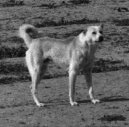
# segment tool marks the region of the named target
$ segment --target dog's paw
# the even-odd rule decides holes
[[[75,106],[80,105],[76,102],[70,102],[71,106]]]
[[[44,107],[46,105],[43,103],[38,103],[37,106],[40,107]]]
[[[93,104],[99,103],[101,101],[97,99],[93,99],[91,100]]]

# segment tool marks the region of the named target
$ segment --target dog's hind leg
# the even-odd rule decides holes
[[[85,71],[85,76],[84,74],[88,87],[89,96],[91,100],[91,102],[95,104],[96,103],[101,101],[99,100],[94,98],[94,95],[92,83],[92,69],[90,68],[91,69],[87,69],[86,73]]]
[[[34,101],[35,102],[37,106],[42,107],[40,106],[44,106],[44,104],[39,102],[38,98],[36,97],[36,93],[37,85],[39,84],[41,75],[42,61],[40,60],[39,62],[38,59],[33,58],[30,52],[28,50],[26,53],[26,61],[30,75],[31,75],[32,84],[31,85],[31,91]]]
[[[41,72],[40,74],[41,69],[40,65],[36,65],[34,69],[34,72],[32,77],[32,81],[31,90],[33,98],[37,106],[42,107],[40,106],[44,106],[44,104],[39,102],[38,98],[36,96],[37,85],[39,84],[40,80]]]

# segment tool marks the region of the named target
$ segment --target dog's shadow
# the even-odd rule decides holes
[[[129,101],[129,98],[121,96],[112,96],[110,97],[105,97],[101,99],[100,98],[100,103],[107,102],[114,102],[125,101]],[[88,100],[80,100],[77,102],[81,104],[82,103],[87,103],[91,102],[90,99]]]
[[[54,106],[58,106],[56,105],[60,106],[58,105],[62,106],[60,105],[65,106],[70,106],[69,101],[65,100],[63,100],[63,101],[59,99],[60,100],[50,100],[46,102],[45,103],[45,107],[49,109],[50,108]],[[121,96],[112,96],[110,97],[105,97],[101,99],[100,98],[100,103],[111,102],[118,102],[125,101],[129,101],[129,98]],[[77,100],[77,101],[79,105],[78,106],[82,104],[88,104],[86,103],[92,104],[90,99],[86,99],[88,100]],[[32,103],[29,104],[34,105],[36,104],[32,102]]]

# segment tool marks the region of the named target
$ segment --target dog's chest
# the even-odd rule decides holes
[[[91,46],[86,49],[84,49],[82,54],[81,55],[82,58],[80,59],[82,59],[80,64],[82,68],[83,67],[91,66],[92,65],[94,60],[96,48],[95,46]]]

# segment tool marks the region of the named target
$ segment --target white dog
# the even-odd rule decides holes
[[[76,102],[74,98],[76,77],[80,69],[84,71],[85,78],[88,86],[89,94],[91,100],[94,104],[100,100],[95,99],[93,95],[92,78],[92,70],[94,59],[95,52],[98,44],[103,41],[103,36],[102,31],[103,27],[102,25],[98,26],[89,26],[85,31],[81,32],[78,36],[73,39],[65,39],[67,40],[56,39],[45,37],[38,37],[39,34],[37,29],[33,26],[28,24],[23,24],[19,29],[19,36],[24,39],[24,41],[28,48],[28,50],[26,53],[26,61],[27,65],[32,81],[31,90],[33,98],[37,106],[44,106],[44,104],[39,102],[38,98],[36,96],[36,89],[38,84],[39,84],[41,72],[45,72],[48,63],[44,62],[48,58],[59,64],[62,63],[66,63],[69,67],[69,97],[71,106],[77,105],[78,103]]]

